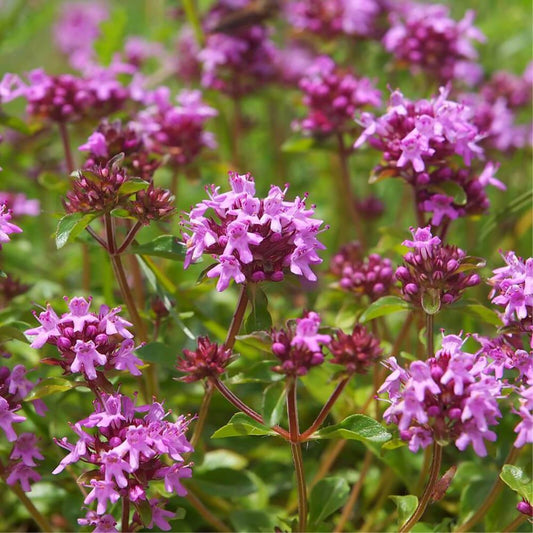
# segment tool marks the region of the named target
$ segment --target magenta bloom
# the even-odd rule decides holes
[[[468,11],[459,23],[450,18],[448,7],[437,4],[426,5],[413,2],[403,2],[401,8],[391,14],[391,27],[383,39],[383,44],[399,61],[407,63],[414,73],[422,71],[442,83],[455,79],[461,80],[472,86],[479,81],[482,75],[482,68],[476,63],[477,53],[471,41],[485,42],[485,37],[472,23],[475,15],[473,11]]]
[[[55,442],[69,451],[53,473],[58,474],[68,465],[80,461],[91,464],[92,468],[99,470],[99,474],[85,483],[92,489],[84,501],[87,505],[97,501],[96,513],[101,516],[106,514],[109,507],[121,498],[127,497],[133,501],[147,498],[147,491],[151,481],[164,479],[167,487],[176,489],[179,494],[185,496],[186,490],[179,482],[180,478],[191,477],[190,465],[184,463],[182,455],[194,450],[185,436],[190,420],[181,416],[174,422],[166,420],[170,413],[165,411],[162,405],[156,402],[150,405],[137,406],[131,399],[120,394],[110,395],[103,393],[101,399],[94,402],[95,411],[88,417],[71,426],[79,439],[72,444],[65,438]],[[137,517],[138,525],[145,525],[141,517]]]
[[[390,358],[386,364],[393,372],[378,391],[388,393],[391,404],[384,414],[384,419],[390,424],[397,424],[401,439],[408,442],[411,451],[416,452],[420,447],[425,448],[434,441],[455,441],[456,447],[463,451],[470,443],[478,456],[486,456],[485,440],[494,441],[497,435],[488,427],[495,425],[501,416],[496,399],[501,395],[502,383],[486,373],[487,360],[477,354],[471,354],[463,351],[452,336],[452,342],[448,342],[448,337],[443,337],[443,346],[434,357],[424,361],[413,361],[407,370],[401,369],[394,358]]]
[[[265,281],[281,281],[286,270],[315,282],[316,277],[310,266],[322,262],[315,251],[325,248],[316,238],[323,221],[312,218],[315,209],[306,209],[305,199],[296,198],[293,202],[285,200],[285,191],[276,186],[271,186],[268,196],[263,199],[256,197],[254,179],[249,174],[241,175],[230,173],[230,191],[221,194],[213,185],[209,193],[210,199],[197,204],[188,214],[189,220],[183,223],[187,247],[185,267],[205,253],[212,254],[218,262],[206,275],[211,278],[218,278],[217,291],[225,290],[233,278],[237,283]]]
[[[308,68],[298,84],[303,93],[303,103],[308,109],[308,115],[303,119],[295,123],[294,127],[308,133],[327,135],[353,129],[355,114],[363,108],[369,106],[377,107],[381,105],[381,92],[375,88],[368,78],[357,78],[353,75],[340,69],[329,56],[319,56]]]
[[[12,215],[11,211],[8,209],[6,213],[6,205],[2,204],[0,207],[0,249],[2,244],[10,241],[9,235],[13,233],[21,233],[22,229],[14,224],[10,222]]]
[[[119,316],[120,308],[109,309],[106,305],[102,305],[98,314],[90,311],[91,299],[87,300],[81,297],[75,297],[71,299],[65,298],[68,303],[69,311],[59,317],[50,306],[36,317],[41,326],[24,331],[26,335],[33,337],[31,347],[38,349],[48,343],[56,346],[62,359],[55,362],[67,372],[80,372],[89,380],[95,380],[102,371],[113,369],[129,371],[132,375],[141,375],[139,368],[143,362],[133,354],[136,348],[132,340],[133,335],[126,329],[132,324]]]

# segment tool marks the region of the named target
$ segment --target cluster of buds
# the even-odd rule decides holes
[[[186,229],[184,235],[187,245],[185,269],[204,253],[212,254],[217,260],[217,264],[206,275],[211,278],[218,277],[217,290],[224,291],[232,278],[238,283],[283,280],[286,269],[313,282],[317,279],[310,266],[322,262],[316,252],[324,247],[316,238],[323,221],[312,218],[315,209],[306,209],[305,200],[298,197],[293,201],[285,201],[286,190],[271,186],[268,196],[262,199],[255,197],[255,185],[253,176],[230,173],[229,181],[231,188],[230,192],[220,193],[217,187],[211,186],[210,198],[196,205],[188,214],[189,220],[183,223]],[[211,209],[218,220],[206,214]]]
[[[401,439],[409,443],[409,449],[414,453],[420,448],[425,448],[434,441],[442,444],[454,441],[458,449],[463,450],[471,443],[476,454],[482,457],[487,455],[485,441],[496,441],[496,434],[488,427],[497,424],[497,419],[501,416],[497,400],[501,393],[502,383],[493,376],[486,373],[487,360],[479,355],[465,352],[461,349],[464,341],[460,336],[454,335],[443,336],[442,347],[433,358],[423,361],[413,361],[407,369],[401,368],[394,357],[388,359],[386,365],[392,372],[386,379],[379,392],[388,394],[391,404],[383,415],[387,423],[397,425]]]
[[[106,214],[118,208],[126,209],[129,214],[143,224],[147,224],[152,220],[158,220],[169,216],[174,211],[173,202],[174,198],[168,190],[156,187],[150,182],[131,178],[124,167],[120,166],[118,162],[122,159],[122,153],[119,156],[109,160],[105,166],[96,165],[75,172],[71,190],[67,192],[64,204],[67,213]]]
[[[371,254],[366,258],[363,257],[362,248],[359,242],[355,241],[341,247],[331,260],[330,269],[333,274],[340,279],[339,284],[342,289],[352,292],[356,295],[365,295],[372,301],[389,293],[393,283],[393,270],[391,261],[387,258],[382,258],[378,253]]]
[[[303,102],[309,109],[308,116],[298,122],[293,126],[304,131],[318,135],[326,135],[353,129],[353,122],[356,112],[367,106],[377,107],[381,105],[380,91],[375,88],[370,80],[366,78],[357,78],[348,72],[341,71],[329,56],[319,56],[308,68],[298,84],[304,94]]]
[[[471,86],[477,83],[482,75],[482,68],[476,63],[477,53],[472,44],[473,40],[484,42],[486,37],[472,24],[475,15],[474,11],[467,11],[463,19],[458,22],[449,17],[449,8],[440,4],[427,5],[407,2],[403,4],[403,9],[391,13],[391,27],[383,38],[384,47],[394,55],[397,60],[407,64],[413,73],[422,72],[441,83],[457,79],[464,81]]]
[[[439,96],[430,100],[410,101],[398,91],[393,91],[390,98],[388,110],[383,116],[376,118],[366,112],[360,117],[365,129],[354,145],[356,149],[366,141],[373,147],[383,152],[384,163],[373,170],[376,177],[395,175],[403,178],[415,189],[418,209],[422,212],[433,213],[432,224],[437,227],[443,219],[450,220],[472,213],[482,212],[489,206],[485,190],[486,185],[493,185],[501,189],[506,187],[493,176],[498,166],[489,162],[480,174],[471,167],[472,161],[483,157],[483,149],[477,144],[483,137],[472,119],[473,110],[466,105],[448,100],[449,88],[441,88]],[[456,169],[455,156],[462,156],[465,168]]]
[[[241,7],[241,3],[224,0],[219,0],[213,6],[206,16],[204,25],[208,34],[204,48],[198,53],[197,57],[201,65],[201,82],[204,87],[216,90],[237,98],[252,92],[275,77],[275,59],[276,49],[274,44],[269,37],[270,32],[267,27],[261,24],[255,24],[237,25],[225,31],[224,22],[234,16],[235,11]]]
[[[22,283],[20,280],[15,278],[9,274],[5,274],[5,276],[0,279],[0,309],[6,308],[14,298],[20,295],[24,294],[30,289],[30,285]]]
[[[217,115],[217,111],[203,102],[200,91],[185,90],[176,96],[176,100],[179,105],[175,106],[171,103],[169,90],[165,87],[161,87],[152,94],[153,105],[139,113],[134,126],[142,135],[148,149],[158,154],[168,156],[174,165],[179,166],[190,164],[203,148],[215,148],[216,144],[213,133],[205,131],[205,124],[211,118]]]
[[[280,360],[281,364],[272,367],[275,372],[292,376],[301,376],[307,374],[312,367],[322,364],[325,357],[323,350],[323,345],[329,345],[332,336],[319,333],[321,318],[316,312],[306,312],[301,318],[288,322],[286,329],[273,329],[271,333],[273,354]]]
[[[366,374],[369,368],[376,363],[382,353],[379,340],[375,337],[361,324],[356,324],[353,329],[351,334],[347,334],[338,329],[328,347],[333,356],[330,362],[344,367],[344,372],[349,375],[356,374]]]
[[[25,422],[26,417],[17,413],[22,407],[22,403],[36,384],[26,378],[26,368],[19,364],[11,370],[5,366],[0,366],[0,428],[3,432],[7,441],[13,444],[8,463],[3,465],[3,476],[6,476],[6,481],[10,486],[18,482],[24,492],[32,491],[30,483],[38,481],[42,478],[34,468],[36,466],[35,459],[43,460],[43,457],[37,445],[37,437],[32,433],[27,432],[17,433],[12,424]],[[47,408],[41,400],[33,400],[32,403],[37,414],[43,416]]]
[[[70,426],[77,436],[77,441],[71,444],[66,437],[55,442],[69,452],[52,473],[58,474],[67,466],[80,461],[95,467],[82,476],[83,484],[91,489],[83,502],[87,505],[97,501],[96,516],[91,512],[81,523],[90,523],[104,515],[111,524],[114,520],[107,514],[110,507],[120,499],[129,500],[136,509],[131,522],[135,525],[151,528],[156,525],[166,530],[170,529],[164,519],[174,515],[168,511],[161,514],[162,508],[157,499],[148,497],[149,483],[163,479],[166,492],[183,496],[188,493],[180,481],[193,475],[189,464],[185,464],[183,454],[192,452],[193,448],[185,436],[190,420],[181,415],[174,423],[165,419],[169,414],[160,403],[138,406],[129,398],[120,394],[104,394],[94,402],[94,412],[84,419]],[[152,513],[142,512],[148,503]],[[143,523],[148,514],[150,522]]]
[[[88,301],[81,297],[75,297],[69,300],[65,296],[69,311],[59,317],[50,305],[36,317],[41,325],[25,331],[25,335],[33,337],[31,347],[38,349],[47,344],[55,345],[61,358],[46,359],[48,363],[61,366],[65,374],[80,373],[89,381],[98,380],[94,383],[105,384],[105,372],[111,370],[126,370],[136,376],[141,375],[139,368],[143,363],[135,354],[133,335],[126,329],[132,325],[120,316],[121,307],[110,309],[106,305],[101,306],[98,314],[89,311],[91,300]]]
[[[64,123],[79,120],[88,116],[101,116],[120,109],[129,96],[129,91],[116,79],[116,75],[110,70],[98,69],[84,77],[78,77],[67,74],[52,76],[48,75],[41,69],[35,69],[28,74],[29,85],[24,92],[27,102],[27,111],[29,115],[54,122]]]
[[[16,225],[11,222],[12,214],[11,210],[7,209],[6,204],[0,204],[0,250],[3,243],[6,243],[10,241],[9,235],[15,233],[21,233],[22,229]]]
[[[193,351],[186,349],[183,350],[183,357],[178,360],[176,367],[179,371],[185,374],[180,380],[188,383],[202,380],[206,378],[216,377],[223,373],[231,358],[232,351],[224,346],[211,342],[209,338],[200,336],[197,341],[197,349]]]
[[[384,13],[387,1],[381,0],[329,0],[318,2],[311,0],[290,0],[286,5],[285,9],[289,23],[297,30],[317,34],[325,38],[331,38],[340,35],[347,35],[366,38],[379,36],[380,32],[379,23],[379,17]]]
[[[440,309],[441,305],[448,305],[458,300],[466,288],[479,284],[481,280],[479,275],[471,269],[462,270],[461,266],[469,261],[464,251],[452,245],[442,245],[440,238],[431,234],[430,226],[423,228],[411,229],[413,240],[406,240],[401,244],[413,248],[404,257],[405,263],[397,268],[395,276],[402,284],[401,290],[405,300],[423,308],[427,314],[434,314]]]
[[[122,166],[126,168],[130,174],[138,176],[147,181],[151,181],[153,174],[161,163],[151,156],[142,137],[131,124],[124,125],[118,120],[110,123],[105,119],[89,137],[86,143],[80,146],[78,150],[87,152],[87,157],[84,167],[89,169],[95,166],[105,166],[109,160],[123,153]]]
[[[502,317],[503,322],[509,329],[519,333],[526,333],[530,335],[533,333],[533,258],[529,258],[525,261],[511,250],[503,256],[506,266],[495,269],[489,282],[492,287],[490,295],[492,303],[505,307]]]

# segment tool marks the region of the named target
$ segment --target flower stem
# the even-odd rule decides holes
[[[189,488],[186,497],[187,500],[196,511],[203,517],[205,521],[212,525],[217,531],[225,533],[231,531],[224,523],[213,514]]]
[[[364,483],[367,474],[373,460],[373,455],[371,451],[367,449],[358,479],[356,483],[353,487],[349,497],[344,507],[339,521],[334,531],[338,533],[342,532],[348,520],[357,501],[360,492]]]
[[[195,448],[198,442],[204,427],[210,403],[212,396],[214,391],[212,382],[208,380],[205,385],[206,390],[204,395],[198,416],[193,434],[190,441],[191,445]]]
[[[48,521],[48,519],[38,510],[19,485],[16,483],[12,485],[5,483],[17,497],[19,500],[25,507],[30,515],[43,532],[51,532],[55,530]],[[0,460],[0,475],[5,482],[5,467]]]
[[[142,223],[138,221],[130,228],[127,234],[122,243],[115,252],[118,254],[122,254],[128,247],[131,244],[138,232],[142,227]]]
[[[122,498],[122,516],[121,531],[124,532],[129,532],[129,513],[130,509],[129,500],[126,496],[125,498]]]
[[[70,175],[75,169],[75,167],[71,147],[67,127],[64,122],[59,122],[58,124],[64,152],[67,170]]]
[[[339,382],[329,398],[312,424],[309,428],[300,435],[299,441],[302,442],[310,438],[315,431],[317,431],[327,416],[340,395],[346,386],[351,376],[347,376]]]
[[[434,327],[434,314],[426,314],[426,328],[427,350],[427,358],[431,358],[434,357],[434,337],[433,333]]]
[[[505,485],[499,476],[498,476],[492,487],[491,491],[487,496],[484,501],[474,514],[469,520],[457,527],[454,531],[456,533],[464,533],[470,531],[476,524],[482,520],[486,513],[491,507]],[[513,464],[519,454],[520,449],[513,446],[510,451],[503,464]]]
[[[287,408],[289,427],[289,431],[291,450],[296,476],[298,497],[298,532],[305,532],[307,523],[307,499],[305,478],[303,460],[300,440],[298,414],[297,409],[297,381],[293,378],[289,378],[287,394]]]
[[[223,396],[238,409],[244,413],[249,417],[259,423],[264,425],[264,421],[261,415],[248,406],[243,402],[232,392],[216,377],[211,378],[212,383]],[[271,429],[277,433],[286,440],[290,440],[289,432],[277,425],[271,427]]]
[[[238,302],[234,315],[224,343],[225,348],[232,350],[235,343],[235,339],[241,327],[245,312],[247,307],[248,301],[248,297],[247,288],[246,284],[243,284],[240,294]]]
[[[439,478],[439,474],[442,460],[442,447],[436,442],[434,442],[432,452],[433,452],[429,478],[423,494],[415,511],[406,523],[402,525],[398,533],[405,533],[410,531],[423,515],[431,499],[434,487]]]
[[[364,249],[366,248],[366,240],[362,223],[355,205],[355,196],[351,185],[350,174],[348,163],[348,153],[346,149],[342,133],[338,133],[337,135],[339,158],[341,170],[340,176],[341,180],[340,184],[342,188],[343,195],[346,203],[346,209],[351,218],[359,241]]]
[[[516,529],[529,517],[525,514],[521,514],[518,516],[506,526],[503,529],[503,533],[510,533],[516,531]]]

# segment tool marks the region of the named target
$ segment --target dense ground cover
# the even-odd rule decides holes
[[[67,3],[7,1],[1,4],[0,141],[0,343],[0,459],[1,531],[98,531],[530,531],[532,511],[533,371],[532,345],[533,263],[531,256],[531,18],[529,2],[453,2],[447,5],[376,0],[152,1]]]

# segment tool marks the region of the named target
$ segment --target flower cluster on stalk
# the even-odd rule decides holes
[[[472,354],[462,350],[464,339],[456,335],[445,335],[442,341],[442,348],[431,358],[426,361],[413,361],[406,370],[399,366],[395,357],[390,357],[385,364],[392,371],[379,390],[380,393],[387,393],[391,404],[384,413],[384,418],[388,423],[397,425],[401,439],[409,443],[409,449],[415,453],[420,448],[425,448],[435,441],[441,444],[453,442],[462,452],[470,443],[476,454],[483,457],[487,455],[485,441],[496,441],[496,434],[489,427],[497,424],[501,414],[497,403],[502,391],[502,382],[487,373],[487,359],[478,353]]]
[[[147,405],[138,405],[128,397],[118,393],[110,394],[103,393],[94,403],[94,412],[84,419],[69,425],[78,437],[72,444],[66,437],[55,441],[69,452],[52,473],[58,474],[67,466],[81,461],[94,467],[90,472],[86,472],[81,478],[84,485],[91,490],[83,501],[87,506],[96,501],[96,516],[90,511],[85,519],[81,519],[81,523],[91,523],[109,512],[114,503],[120,500],[128,500],[136,509],[131,524],[151,528],[155,525],[165,530],[170,529],[167,519],[174,514],[166,510],[161,514],[162,508],[157,498],[149,498],[149,486],[152,481],[163,480],[166,491],[183,497],[188,493],[181,480],[192,476],[191,465],[186,463],[182,454],[192,452],[193,448],[185,436],[190,420],[180,415],[174,423],[166,419],[171,412],[165,412],[163,405],[157,402]],[[147,513],[141,511],[147,505],[151,508],[150,522],[144,523]]]
[[[291,0],[286,3],[285,10],[289,23],[297,30],[317,34],[325,38],[332,38],[342,34],[346,35],[367,38],[380,36],[380,17],[385,11],[388,1],[384,0],[327,0],[318,2],[313,0]]]
[[[356,112],[367,106],[377,107],[381,105],[381,92],[376,89],[368,78],[357,78],[353,75],[340,69],[329,56],[319,56],[308,68],[298,84],[304,95],[303,102],[309,109],[308,114],[305,118],[295,123],[293,127],[298,128],[306,132],[318,135],[325,135],[342,132],[353,128],[353,121]]]
[[[370,300],[374,300],[389,293],[394,281],[394,271],[390,259],[382,257],[378,254],[374,253],[365,258],[360,243],[354,241],[341,247],[331,260],[330,270],[335,277],[339,278],[340,287],[357,295],[366,295]]]
[[[325,248],[316,238],[323,221],[313,218],[314,208],[307,208],[304,199],[298,197],[292,201],[285,201],[286,187],[284,190],[272,185],[266,198],[256,197],[254,179],[250,174],[242,175],[230,173],[229,179],[231,190],[220,194],[218,187],[211,186],[209,193],[210,198],[199,203],[188,214],[188,221],[183,221],[184,229],[183,233],[187,244],[185,268],[205,254],[211,254],[218,262],[207,273],[208,278],[218,278],[217,291],[226,290],[232,278],[238,283],[268,281],[281,281],[288,270],[313,282],[316,278],[310,265],[322,263],[316,251]]]
[[[315,312],[306,312],[302,317],[287,323],[286,329],[273,329],[271,333],[273,354],[280,360],[280,364],[273,367],[274,372],[295,376],[301,376],[307,374],[312,367],[322,364],[325,357],[323,346],[329,344],[332,336],[318,333],[322,318]]]
[[[72,299],[64,298],[68,303],[68,311],[59,317],[50,305],[36,317],[41,326],[24,331],[26,335],[32,337],[31,347],[39,349],[48,344],[56,346],[61,359],[47,359],[48,363],[61,366],[65,374],[81,373],[89,382],[96,380],[95,383],[105,384],[105,372],[111,370],[126,370],[134,376],[142,375],[138,367],[144,363],[135,355],[135,347],[132,333],[127,329],[131,324],[120,316],[121,307],[111,309],[105,305],[101,306],[97,314],[89,310],[91,301],[81,297],[73,297]]]
[[[471,41],[485,42],[485,37],[477,28],[472,25],[475,15],[474,11],[467,11],[463,19],[457,22],[449,16],[449,7],[438,4],[427,5],[413,2],[403,2],[400,8],[391,13],[391,27],[383,38],[384,47],[400,62],[406,63],[414,73],[422,71],[442,84],[457,78],[471,85],[477,83],[482,75],[482,68],[476,63],[477,53]]]
[[[36,384],[26,378],[27,369],[21,364],[17,364],[11,369],[5,366],[0,366],[0,428],[8,442],[13,444],[7,464],[3,465],[6,482],[10,485],[19,484],[24,492],[31,492],[31,484],[40,480],[41,476],[35,469],[35,461],[44,459],[37,444],[38,440],[35,434],[28,432],[17,432],[13,425],[26,421],[26,417],[18,413],[22,407],[22,403]],[[46,406],[42,400],[38,399],[31,402],[38,416],[45,416]]]
[[[405,300],[423,308],[431,315],[439,310],[441,305],[448,305],[458,300],[466,288],[474,286],[480,283],[481,279],[473,268],[463,269],[463,265],[475,267],[468,263],[467,257],[464,251],[450,244],[443,245],[439,237],[432,235],[430,226],[423,228],[410,228],[414,239],[403,241],[403,245],[412,248],[404,257],[404,264],[398,267],[395,274],[396,279],[400,281],[402,294]]]
[[[431,221],[434,226],[466,215],[484,213],[490,205],[485,190],[488,184],[505,190],[505,185],[494,177],[499,166],[489,161],[481,173],[472,167],[472,162],[483,158],[483,148],[478,144],[484,136],[473,121],[473,110],[468,106],[448,99],[450,87],[441,88],[439,96],[428,100],[410,101],[399,91],[393,91],[390,97],[388,109],[383,116],[376,118],[367,113],[363,113],[360,122],[366,128],[353,146],[358,149],[365,141],[383,154],[383,163],[374,168],[375,176],[400,176],[414,188],[417,210],[421,213],[432,213]],[[456,155],[461,157],[464,165],[458,166]]]

